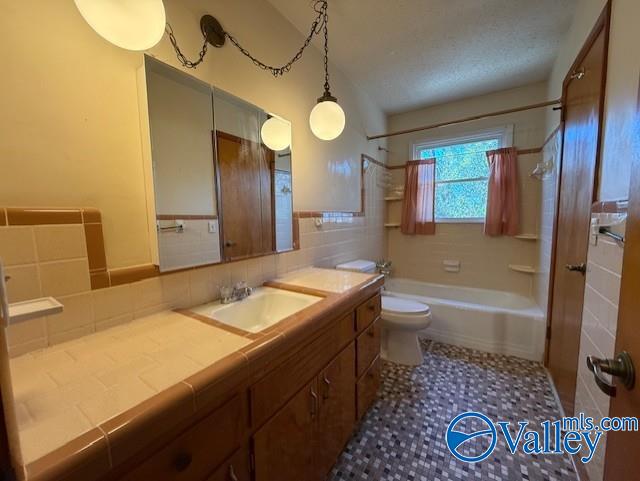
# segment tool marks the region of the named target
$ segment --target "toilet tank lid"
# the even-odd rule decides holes
[[[375,272],[376,267],[376,263],[372,261],[368,260],[355,260],[349,262],[340,264],[336,266],[336,269],[341,270],[360,272]]]

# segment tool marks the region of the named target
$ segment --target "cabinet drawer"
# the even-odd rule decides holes
[[[381,312],[381,295],[377,294],[364,303],[359,306],[356,311],[356,322],[357,332],[360,333],[379,317]]]
[[[357,377],[359,378],[371,364],[374,359],[380,354],[380,321],[376,320],[363,332],[357,337]]]
[[[248,449],[245,447],[233,454],[233,456],[226,461],[210,476],[205,481],[251,481],[250,461]]]
[[[251,387],[251,423],[253,428],[259,427],[281,407],[288,400],[322,369],[353,339],[353,312],[336,321],[320,336],[287,359],[284,363],[269,373]]]
[[[138,481],[142,480],[167,481],[201,481],[211,474],[227,458],[241,446],[246,427],[246,396],[238,394],[224,405],[183,433],[162,449],[122,478],[123,480]]]
[[[377,357],[357,383],[357,419],[360,420],[375,400],[376,398],[380,382],[380,367],[381,362],[379,357]]]

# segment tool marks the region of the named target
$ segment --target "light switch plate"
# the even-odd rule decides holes
[[[208,232],[211,233],[217,233],[217,222],[213,220],[209,220],[211,221],[208,221]]]

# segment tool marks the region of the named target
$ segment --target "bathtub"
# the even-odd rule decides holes
[[[432,325],[420,334],[424,337],[441,342],[463,346],[488,352],[511,355],[535,361],[542,361],[544,352],[546,324],[544,314],[532,299],[512,293],[478,288],[459,287],[421,282],[407,279],[391,279],[386,281],[385,294],[419,301],[429,305],[432,313]]]

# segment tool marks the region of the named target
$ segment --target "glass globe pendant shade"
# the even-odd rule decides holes
[[[161,39],[165,31],[166,19],[165,9],[162,0],[74,0],[77,8],[87,23],[102,37],[117,46],[127,50],[140,51],[149,49],[157,44]]]
[[[271,117],[262,124],[261,131],[262,140],[266,146],[275,151],[280,151],[288,148],[291,144],[291,127],[289,123],[277,117]]]
[[[325,100],[321,98],[316,106],[312,109],[309,120],[311,129],[315,136],[322,140],[328,141],[333,140],[340,136],[344,129],[346,120],[344,111],[340,106],[335,99],[329,100]]]

